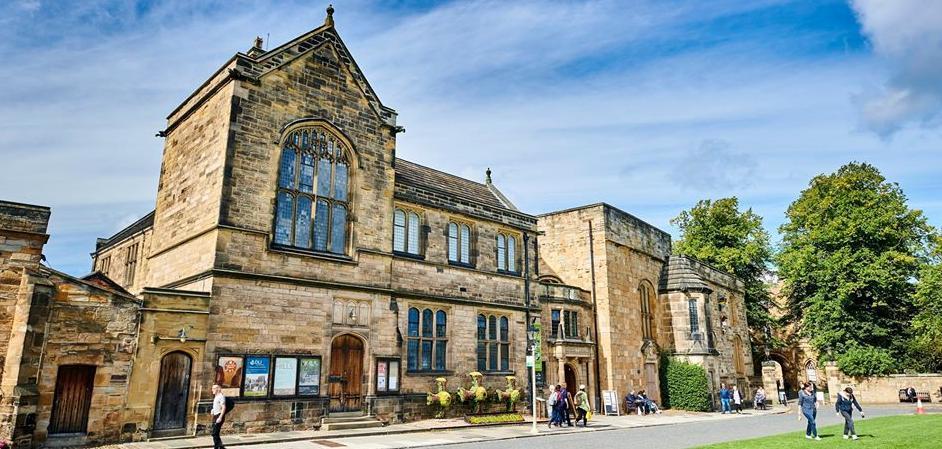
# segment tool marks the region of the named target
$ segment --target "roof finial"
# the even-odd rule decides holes
[[[325,25],[333,27],[334,25],[334,21],[333,17],[334,9],[331,3],[329,5],[326,10],[327,14],[326,18],[325,19]]]
[[[491,184],[492,182],[492,178],[491,176],[492,172],[490,168],[488,167],[486,171],[486,182],[487,184]]]
[[[257,36],[254,41],[253,46],[247,51],[247,55],[251,57],[257,57],[265,53],[262,47],[264,42],[261,37]]]
[[[259,36],[258,35],[255,39],[254,44],[254,48],[261,49],[263,48],[263,43],[264,43],[263,39]]]

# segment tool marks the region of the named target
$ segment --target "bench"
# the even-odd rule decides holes
[[[916,399],[920,400],[923,402],[931,402],[931,397],[930,393],[926,392],[916,392]],[[899,389],[899,402],[914,402],[908,397],[906,389]],[[942,387],[940,387],[940,394],[942,394]]]

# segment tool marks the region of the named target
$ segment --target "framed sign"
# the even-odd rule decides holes
[[[619,402],[618,395],[616,390],[603,390],[602,395],[605,415],[610,415],[619,416]]]
[[[385,394],[395,394],[399,392],[400,359],[394,358],[377,358],[376,365],[376,392],[378,395]]]
[[[321,373],[321,362],[320,358],[300,358],[298,384],[298,396],[315,396],[319,395],[320,379]]]
[[[275,357],[275,365],[273,385],[273,395],[278,396],[292,396],[296,395],[296,385],[298,370],[298,359],[294,357]]]
[[[245,358],[246,367],[245,370],[245,380],[243,388],[243,396],[248,397],[263,397],[268,396],[270,368],[270,358],[266,356],[249,356]]]
[[[214,382],[222,387],[222,393],[227,396],[238,396],[242,384],[243,372],[243,356],[222,356],[217,359],[217,363]]]

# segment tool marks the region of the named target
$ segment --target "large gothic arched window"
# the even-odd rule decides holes
[[[277,186],[274,241],[275,245],[338,254],[346,254],[348,236],[347,225],[349,210],[349,176],[350,158],[346,144],[322,126],[315,125],[295,129],[285,136],[282,147]]]

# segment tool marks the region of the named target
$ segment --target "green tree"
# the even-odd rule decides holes
[[[817,176],[788,209],[785,223],[780,227],[782,246],[777,259],[780,275],[785,282],[792,318],[799,321],[800,332],[826,358],[837,359],[851,351],[856,355],[884,351],[895,359],[905,356],[913,311],[914,280],[922,263],[932,229],[920,211],[909,209],[905,195],[897,184],[888,182],[874,166],[863,163],[850,163],[831,174]],[[855,360],[860,357],[845,357],[841,360]]]
[[[942,371],[942,239],[936,237],[931,260],[920,268],[919,280],[914,297],[914,304],[917,311],[912,327],[914,335],[911,359],[914,361],[914,367],[922,371]]]
[[[680,229],[681,238],[674,243],[674,253],[690,256],[734,274],[745,283],[745,299],[748,323],[753,330],[753,337],[764,335],[763,329],[771,322],[769,315],[770,293],[763,279],[773,255],[769,242],[769,237],[762,225],[762,218],[750,209],[740,212],[738,199],[734,197],[715,200],[701,200],[691,210],[682,212],[670,222]]]

